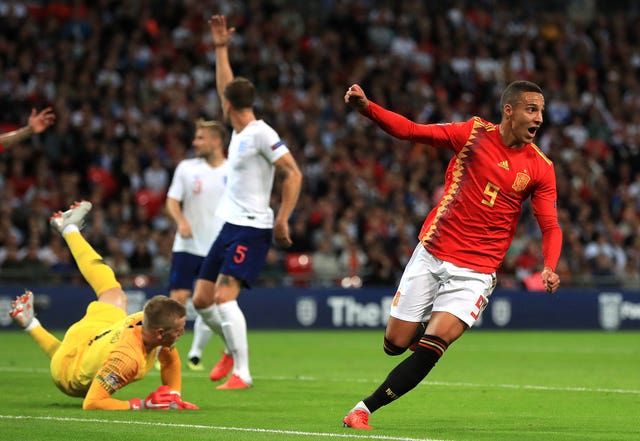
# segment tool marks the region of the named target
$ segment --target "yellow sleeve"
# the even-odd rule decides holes
[[[168,385],[171,391],[181,392],[181,363],[177,348],[172,348],[162,347],[158,354],[158,360],[160,361],[161,369],[161,379],[163,385]]]
[[[135,380],[139,367],[138,361],[127,354],[119,351],[112,351],[105,363],[99,370],[92,382],[83,403],[83,410],[95,409],[108,410],[127,410],[130,408],[128,400],[120,400],[110,397],[113,393]]]

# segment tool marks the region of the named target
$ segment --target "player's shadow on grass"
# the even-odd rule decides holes
[[[76,403],[70,402],[51,402],[53,403],[48,403],[47,407],[59,409],[71,409],[82,410],[82,403],[80,402]]]

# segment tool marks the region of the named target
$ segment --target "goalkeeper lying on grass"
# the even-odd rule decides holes
[[[91,208],[91,202],[84,201],[73,205],[65,213],[57,212],[51,219],[50,224],[60,232],[68,245],[81,272],[98,296],[98,300],[90,303],[83,318],[68,329],[62,342],[43,328],[34,315],[32,293],[28,291],[14,300],[11,316],[16,323],[24,328],[51,359],[51,375],[56,386],[67,395],[84,398],[83,409],[103,409],[107,410],[130,409],[198,409],[195,405],[182,401],[180,396],[181,384],[181,366],[177,350],[173,347],[178,338],[184,334],[186,311],[183,305],[165,296],[155,296],[145,304],[143,311],[126,316],[127,298],[112,270],[79,232],[85,217]],[[126,385],[145,376],[155,363],[156,355],[160,362],[162,385],[145,399],[133,398],[127,401],[111,398],[112,394]]]

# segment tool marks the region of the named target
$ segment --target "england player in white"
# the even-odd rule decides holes
[[[234,78],[229,61],[228,44],[234,28],[227,28],[225,16],[215,15],[208,21],[216,50],[216,84],[225,119],[231,123],[233,130],[228,155],[230,168],[227,188],[216,214],[226,222],[204,261],[195,286],[193,305],[209,327],[221,326],[226,347],[231,351],[231,356],[224,355],[211,372],[210,377],[214,381],[226,377],[233,367],[232,375],[216,389],[243,389],[253,386],[249,366],[246,320],[236,300],[243,287],[250,287],[258,277],[273,238],[280,247],[289,247],[291,243],[288,222],[297,202],[301,187],[302,175],[291,153],[274,130],[263,121],[256,119],[253,109],[255,89],[252,83],[243,77]],[[276,217],[269,205],[274,178],[276,174],[282,179],[280,204]]]
[[[167,194],[166,209],[176,223],[177,229],[173,244],[169,288],[171,297],[185,305],[190,296],[201,265],[222,226],[222,220],[214,216],[226,186],[228,170],[228,163],[225,158],[224,148],[229,132],[220,122],[201,120],[196,121],[196,129],[192,145],[195,150],[195,157],[181,161],[176,168]],[[212,335],[212,331],[198,315],[194,324],[194,338],[188,355],[189,361],[188,366],[194,370],[202,370],[201,358],[204,347]],[[220,327],[213,330],[221,334]]]

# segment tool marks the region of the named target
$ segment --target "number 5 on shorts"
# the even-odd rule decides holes
[[[233,258],[235,263],[238,264],[242,263],[246,258],[246,252],[248,249],[248,247],[243,245],[237,245],[234,256]]]

